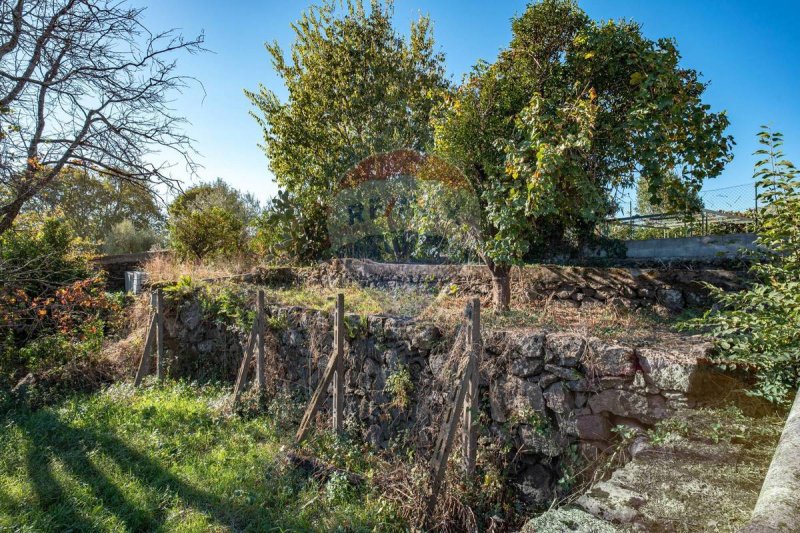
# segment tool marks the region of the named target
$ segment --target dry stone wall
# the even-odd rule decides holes
[[[698,363],[705,355],[706,346],[692,342],[670,352],[647,346],[618,345],[609,340],[541,330],[484,332],[484,358],[480,372],[480,446],[494,451],[496,461],[511,464],[511,476],[522,497],[534,506],[552,501],[566,453],[580,447],[587,451],[607,445],[615,425],[644,428],[669,415],[674,408],[687,405]],[[347,315],[346,320],[346,388],[345,411],[347,428],[380,449],[395,443],[412,446],[424,456],[429,454],[456,378],[457,359],[449,354],[454,340],[433,325],[403,318]],[[268,352],[270,377],[275,386],[306,397],[314,390],[332,351],[332,321],[328,313],[293,307],[270,307]],[[191,297],[168,306],[166,323],[170,374],[175,377],[220,378],[233,382],[246,333],[204,316],[199,302]],[[407,405],[403,405],[387,385],[398,372],[406,372],[410,380]]]
[[[711,284],[727,291],[740,290],[745,282],[742,271],[715,269],[694,269],[680,268],[662,269],[574,267],[543,265],[511,269],[512,289],[521,299],[534,300],[548,298],[564,301],[576,307],[604,304],[618,304],[631,309],[660,306],[671,312],[678,312],[687,307],[701,306],[707,304],[707,290],[704,284]],[[345,259],[322,263],[314,267],[299,269],[281,268],[260,270],[251,278],[255,281],[268,284],[280,283],[299,284],[306,286],[342,287],[351,284],[382,289],[422,289],[436,290],[452,286],[462,293],[486,296],[492,287],[489,270],[482,265],[426,265],[377,263],[361,260]]]

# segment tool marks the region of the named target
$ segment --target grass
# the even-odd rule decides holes
[[[215,386],[197,386],[184,383],[135,391],[127,384],[120,384],[93,395],[77,395],[57,405],[36,411],[15,410],[0,417],[3,437],[0,441],[0,530],[27,531],[336,531],[400,530],[401,526],[392,507],[367,487],[357,488],[338,478],[323,483],[284,464],[281,447],[290,441],[290,428],[281,426],[280,419],[268,413],[251,416],[227,416],[222,406],[229,391]],[[347,466],[363,468],[361,474],[367,476],[369,463],[362,458]],[[346,442],[336,449],[349,450]],[[352,450],[344,456],[359,456]]]

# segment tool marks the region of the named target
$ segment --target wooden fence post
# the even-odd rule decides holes
[[[467,395],[464,406],[462,426],[465,466],[466,475],[474,474],[477,452],[477,429],[476,418],[479,411],[479,399],[478,394],[480,361],[482,348],[481,335],[480,302],[479,298],[473,298],[467,332],[467,347],[471,365],[473,370],[468,384]]]
[[[164,328],[163,305],[163,293],[160,288],[155,291],[155,311],[157,319],[156,322],[156,372],[158,381],[163,381],[164,377],[164,353],[165,349],[164,344]]]
[[[344,431],[343,418],[344,388],[344,375],[345,371],[344,358],[344,295],[340,292],[337,296],[334,318],[334,352],[333,357],[336,358],[335,372],[333,378],[333,418],[332,423],[334,431],[340,433]]]
[[[265,362],[265,350],[264,329],[265,325],[264,314],[264,290],[258,290],[257,314],[254,326],[257,333],[257,357],[256,362],[258,386],[261,391],[264,391],[266,387]]]
[[[135,377],[134,386],[139,387],[143,379],[150,371],[152,348],[153,343],[156,334],[158,322],[158,314],[156,310],[152,316],[146,336],[141,361]],[[151,306],[157,310],[157,294],[154,290],[151,295]]]
[[[296,444],[302,442],[310,429],[313,418],[325,399],[328,386],[333,382],[333,428],[337,431],[343,431],[344,371],[344,295],[340,293],[337,296],[334,314],[334,339],[333,352],[304,414],[295,437]]]
[[[473,366],[473,361],[470,357],[467,361],[452,402],[447,412],[446,418],[439,435],[431,462],[434,470],[426,508],[425,518],[426,524],[435,509],[441,485],[446,469],[447,463],[455,437],[459,419],[461,415],[467,391],[473,372],[478,372]]]

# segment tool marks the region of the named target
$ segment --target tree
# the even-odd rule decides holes
[[[208,257],[232,257],[241,255],[246,248],[250,229],[259,211],[258,203],[250,194],[242,194],[219,179],[214,182],[191,187],[177,197],[168,208],[169,218],[168,225],[171,242],[176,253],[183,258],[200,259]]]
[[[189,79],[176,73],[175,54],[182,51],[193,53],[201,50],[202,36],[187,40],[172,31],[152,33],[144,25],[142,9],[133,9],[116,0],[0,0],[0,129],[3,155],[0,164],[0,185],[8,195],[0,205],[0,234],[8,230],[26,203],[59,178],[66,168],[88,169],[121,180],[141,183],[154,182],[171,184],[175,181],[166,174],[168,163],[151,163],[164,158],[163,152],[174,152],[193,171],[191,139],[182,131],[183,119],[175,115],[170,106],[173,95],[187,86]]]
[[[652,192],[676,185],[698,186],[704,179],[718,175],[729,158],[732,139],[724,134],[728,121],[724,113],[711,113],[701,99],[705,88],[696,71],[681,67],[675,42],[665,39],[651,41],[642,36],[639,25],[627,21],[599,23],[588,18],[572,0],[546,0],[530,5],[524,14],[512,22],[512,42],[494,64],[478,63],[435,119],[435,142],[438,153],[462,169],[479,199],[483,241],[479,253],[493,274],[495,308],[506,311],[510,302],[509,272],[512,265],[565,247],[578,251],[593,238],[595,225],[616,211],[614,191],[632,186],[640,176],[645,178]]]
[[[257,110],[252,114],[264,131],[263,149],[278,184],[306,215],[324,217],[330,200],[348,170],[369,156],[401,148],[421,150],[431,145],[432,131],[429,121],[431,111],[446,87],[442,55],[435,52],[430,20],[424,16],[412,24],[408,41],[398,35],[392,27],[392,4],[372,0],[368,13],[361,0],[347,2],[344,13],[337,13],[335,1],[326,1],[320,6],[311,8],[292,26],[295,34],[289,61],[277,43],[266,45],[272,64],[288,89],[288,99],[282,103],[273,91],[262,85],[257,92],[245,91]],[[324,219],[308,223],[312,227],[324,226]]]
[[[47,187],[28,203],[23,212],[46,214],[51,216],[58,214],[70,227],[76,236],[97,247],[105,246],[109,237],[117,232],[123,222],[127,221],[132,226],[125,230],[129,232],[133,228],[142,233],[141,238],[146,238],[151,244],[155,242],[155,235],[163,230],[164,216],[158,204],[158,199],[150,186],[80,169],[69,168],[65,170]]]
[[[643,215],[666,213],[693,214],[699,212],[703,207],[703,201],[699,194],[699,188],[698,184],[683,182],[679,177],[671,176],[667,185],[659,189],[651,189],[648,179],[644,177],[639,177],[636,192],[636,205],[638,214]]]
[[[760,211],[760,227],[756,243],[759,247],[749,272],[753,283],[747,290],[729,293],[710,285],[706,286],[717,304],[702,317],[687,323],[689,327],[702,327],[719,350],[715,358],[717,362],[733,369],[737,367],[746,368],[756,372],[757,380],[755,393],[775,403],[787,403],[800,385],[800,329],[796,326],[800,320],[800,176],[794,164],[786,160],[781,148],[783,143],[782,135],[764,128],[759,137],[763,148],[755,153],[762,158],[757,162],[755,176],[760,191],[759,202],[766,207]]]
[[[158,238],[150,228],[137,227],[135,223],[128,219],[124,219],[113,226],[105,236],[102,249],[104,254],[123,254],[149,251],[158,242]]]

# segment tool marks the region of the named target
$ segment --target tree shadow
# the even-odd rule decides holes
[[[82,482],[103,505],[106,510],[116,516],[129,531],[152,531],[164,525],[166,514],[164,508],[144,508],[133,503],[125,495],[107,476],[92,463],[90,456],[96,449],[114,461],[125,473],[134,477],[143,485],[161,494],[174,494],[187,506],[205,514],[221,525],[231,527],[235,530],[252,529],[269,529],[271,524],[258,524],[253,510],[193,486],[167,470],[151,458],[133,449],[114,435],[66,425],[50,412],[40,411],[31,415],[16,418],[16,425],[29,436],[30,448],[27,455],[28,475],[43,511],[56,511],[68,523],[56,525],[80,531],[90,531],[99,529],[77,507],[75,498],[67,494],[54,475],[53,462],[58,459],[74,477]]]

